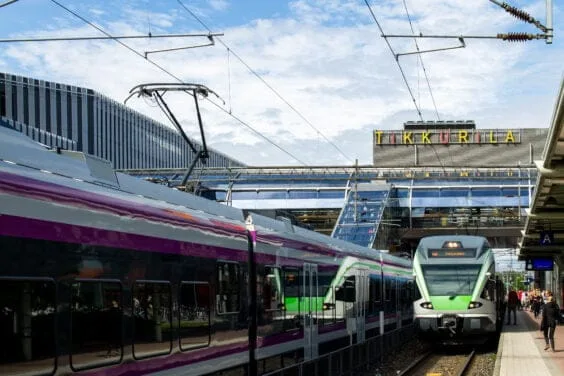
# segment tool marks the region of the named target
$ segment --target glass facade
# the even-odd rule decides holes
[[[343,209],[333,232],[332,237],[348,241],[368,247],[372,247],[377,234],[378,228],[386,207],[391,188],[390,186],[375,186],[370,189],[371,185],[362,185],[362,190],[354,190],[348,195],[348,199]]]
[[[34,130],[25,134],[42,143],[42,134],[50,134],[69,140],[77,146],[71,150],[81,151],[111,161],[115,169],[154,169],[187,168],[194,158],[194,154],[176,131],[90,89],[29,78],[8,74],[0,73],[0,121],[5,126],[20,130],[29,128]],[[221,153],[210,149],[209,158],[206,166],[211,167],[244,166],[245,165]],[[54,144],[48,139],[47,146],[66,146]],[[192,140],[198,149],[202,145]],[[201,161],[196,166],[202,167]]]

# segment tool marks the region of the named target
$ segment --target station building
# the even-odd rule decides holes
[[[466,234],[487,236],[494,247],[516,254],[520,244],[521,232],[527,222],[528,209],[533,200],[539,173],[534,161],[541,160],[549,129],[477,127],[473,121],[434,121],[428,122],[407,122],[395,129],[373,130],[373,160],[371,165],[309,167],[280,166],[276,167],[249,166],[211,149],[207,166],[198,164],[189,185],[192,192],[212,200],[272,217],[284,217],[296,224],[364,246],[410,256],[421,237],[436,234]],[[115,168],[139,177],[177,188],[194,156],[175,130],[151,119],[93,90],[4,73],[0,73],[0,125],[17,129],[43,144],[81,151],[110,161]],[[542,286],[544,282],[542,273],[535,282]]]
[[[453,233],[483,235],[489,237],[494,247],[516,249],[537,178],[534,161],[540,158],[546,141],[547,129],[478,129],[473,121],[453,122],[406,122],[400,130],[373,130],[374,165],[364,166],[291,167],[247,167],[223,169],[207,169],[198,173],[198,186],[195,193],[220,202],[266,215],[290,217],[298,223],[324,233],[365,246],[401,252],[412,252],[419,239],[424,235]],[[159,178],[173,186],[180,181],[172,178],[180,172],[173,170],[137,170],[128,172],[146,178]]]
[[[4,73],[0,73],[0,125],[16,129],[46,145],[84,152],[110,161],[115,169],[146,169],[179,168],[190,165],[194,157],[193,153],[177,131],[91,89]],[[233,166],[244,166],[244,164],[217,151],[210,149],[206,166],[214,167]],[[197,148],[201,148],[201,144],[192,139]]]

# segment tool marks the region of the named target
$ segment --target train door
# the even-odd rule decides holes
[[[319,311],[318,304],[318,278],[317,265],[308,263],[304,263],[303,284],[303,290],[304,311],[304,360],[314,359],[314,358],[318,357],[318,328],[317,319]]]
[[[359,270],[358,274],[358,278],[356,292],[356,301],[355,303],[356,307],[355,311],[356,319],[357,343],[361,343],[365,341],[365,330],[366,314],[368,297],[369,275],[369,270]]]

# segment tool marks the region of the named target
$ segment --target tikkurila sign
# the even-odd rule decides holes
[[[483,129],[473,129],[469,130],[436,130],[390,131],[375,130],[374,135],[375,145],[411,145],[440,144],[444,145],[457,144],[516,144],[521,143],[521,133],[517,130],[497,129],[493,130]]]

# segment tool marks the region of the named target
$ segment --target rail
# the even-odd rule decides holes
[[[474,348],[468,355],[462,355],[458,354],[454,355],[447,355],[436,353],[432,350],[425,353],[419,357],[398,374],[398,376],[409,376],[423,374],[447,374],[442,371],[447,370],[449,375],[463,376],[467,374],[476,352]]]

